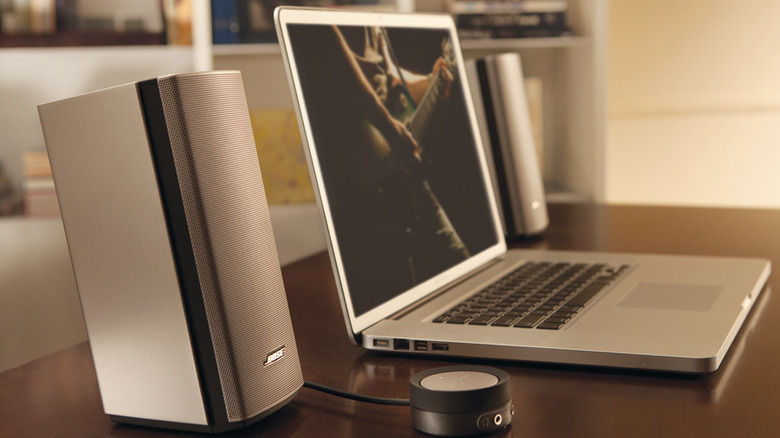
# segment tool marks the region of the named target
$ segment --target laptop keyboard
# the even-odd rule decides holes
[[[629,265],[543,262],[528,262],[434,319],[433,323],[460,324],[557,330],[562,328],[587,305],[591,303],[596,295],[613,283],[629,269]]]

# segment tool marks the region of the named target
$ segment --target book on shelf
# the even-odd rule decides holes
[[[10,175],[6,172],[2,161],[0,161],[0,216],[8,216],[18,214],[20,213],[21,203],[20,197],[17,186],[13,181]]]
[[[133,2],[115,3],[108,7],[102,6],[100,0],[0,0],[0,47],[49,47],[82,46],[148,45],[176,44],[178,40],[170,38],[171,29],[176,30],[171,22],[166,26],[162,3],[146,2],[140,6]],[[191,0],[175,0],[174,10],[183,10],[181,16],[190,17],[189,4]],[[166,27],[169,31],[169,38],[166,40]],[[188,26],[186,32],[180,33],[189,35],[190,30]],[[166,0],[165,5],[174,2]]]
[[[213,44],[234,44],[241,43],[240,34],[241,28],[238,16],[238,0],[211,0],[212,38]]]
[[[192,45],[192,38],[193,0],[163,0],[162,16],[164,21],[163,31],[167,44],[172,45],[187,46]]]
[[[25,216],[35,217],[48,216],[59,216],[59,207],[55,190],[55,186],[47,153],[44,151],[29,151],[22,154],[23,177],[21,186],[22,188],[22,210]]]
[[[272,43],[277,41],[276,32],[273,20],[273,12],[276,6],[285,5],[350,9],[370,11],[391,11],[396,10],[396,0],[211,0],[212,36],[214,44],[235,44]]]
[[[315,203],[314,191],[310,179],[302,142],[295,112],[287,109],[258,109],[249,111],[262,175],[268,205],[280,204]]]
[[[51,217],[58,216],[60,213],[57,197],[52,186],[51,190],[31,189],[24,189],[22,200],[22,206],[24,215],[30,217]]]
[[[52,173],[47,153],[44,151],[27,151],[22,154],[22,166],[24,174],[24,177],[51,177]]]
[[[302,6],[308,4],[301,0],[211,0],[212,38],[214,44],[243,44],[276,42],[276,33],[273,21],[273,12],[275,7],[281,5],[289,5]],[[309,6],[329,6],[331,2],[324,0],[318,3],[308,2]]]
[[[571,34],[567,22],[568,3],[564,0],[514,0],[510,1],[488,0],[475,1],[465,0],[448,0],[448,11],[452,14],[457,26],[460,37],[466,39],[557,37]]]

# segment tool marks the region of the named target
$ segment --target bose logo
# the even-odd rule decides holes
[[[285,346],[281,346],[279,349],[275,350],[268,355],[263,365],[268,366],[273,363],[281,359],[284,355]]]
[[[463,384],[467,380],[468,380],[470,375],[468,374],[464,374],[463,376],[458,378],[450,383],[447,387],[451,389]]]

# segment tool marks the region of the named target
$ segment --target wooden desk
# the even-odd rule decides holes
[[[492,363],[510,373],[516,414],[511,430],[497,436],[535,437],[720,436],[756,437],[775,436],[780,428],[780,365],[780,302],[772,295],[771,286],[778,283],[774,274],[719,370],[709,375],[695,376],[521,363]],[[780,211],[614,206],[553,205],[550,209],[552,225],[543,238],[516,246],[539,248],[767,257],[780,267]],[[420,370],[459,362],[369,353],[351,345],[345,331],[327,255],[319,254],[283,269],[305,379],[362,393],[392,397],[408,397],[408,378]],[[113,424],[103,413],[88,345],[84,343],[0,374],[0,437],[34,436],[81,437],[183,436],[187,434]],[[409,409],[348,401],[304,388],[293,402],[274,415],[234,436],[313,437],[328,436],[375,437],[421,436],[410,427]]]

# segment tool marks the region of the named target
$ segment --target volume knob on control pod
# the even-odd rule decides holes
[[[412,427],[423,433],[440,436],[464,436],[491,433],[508,427],[514,415],[508,373],[492,367],[460,365],[431,369],[416,374],[410,378],[410,401],[412,412]]]

